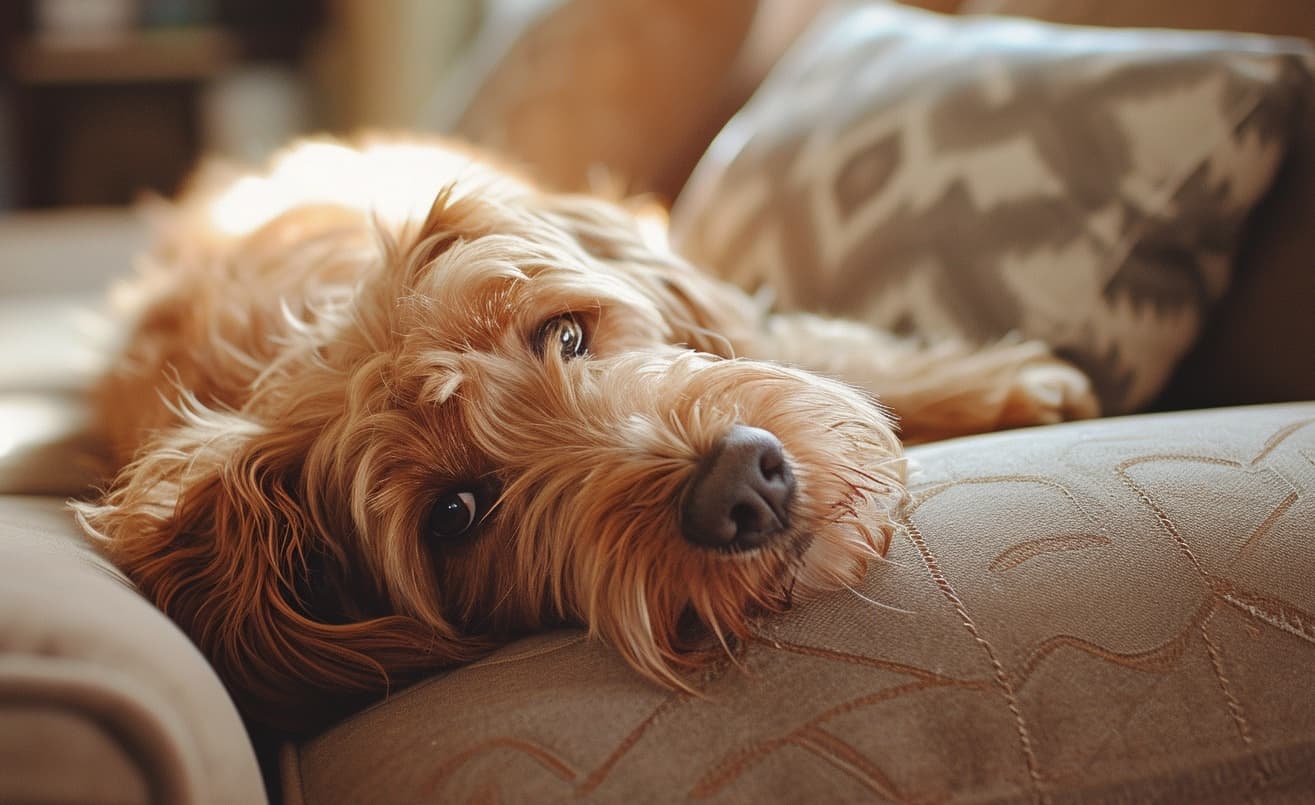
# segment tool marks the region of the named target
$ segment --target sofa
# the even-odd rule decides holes
[[[114,350],[115,326],[90,312],[147,237],[133,212],[81,210],[0,218],[0,802],[290,803],[501,801],[1289,802],[1315,799],[1315,345],[1308,305],[1314,297],[1315,103],[1295,76],[1303,43],[1228,39],[1221,51],[1247,54],[1227,79],[1246,82],[1224,94],[1273,105],[1237,120],[1211,161],[1199,176],[1229,176],[1234,190],[1168,197],[1171,210],[1235,200],[1196,230],[1201,240],[1137,276],[1138,288],[1197,270],[1224,272],[1217,285],[1197,282],[1188,324],[1112,369],[1079,339],[1059,345],[1113,381],[1100,387],[1110,417],[912,446],[909,500],[888,554],[861,583],[764,620],[741,651],[696,680],[697,696],[659,688],[637,676],[607,647],[574,628],[526,637],[471,665],[437,673],[314,735],[274,735],[246,723],[200,652],[83,537],[65,501],[88,492],[100,469],[82,395]],[[696,95],[701,113],[670,121],[653,148],[614,152],[611,167],[640,190],[674,195],[673,225],[684,246],[736,281],[772,280],[779,301],[924,326],[935,319],[928,289],[878,285],[859,294],[853,278],[822,294],[827,266],[799,267],[797,276],[754,274],[778,263],[764,246],[757,262],[740,260],[734,227],[704,227],[708,209],[726,209],[761,159],[776,172],[785,139],[754,140],[795,67],[817,76],[790,43],[817,21],[783,13],[767,31],[749,24],[773,4],[724,3],[721,22],[700,27],[704,58],[680,68],[712,71],[721,83]],[[1025,14],[1065,23],[1246,29],[1315,38],[1315,27],[1296,28],[1305,0],[1273,0],[1247,19],[1228,19],[1235,4],[1199,3],[1185,20],[1153,2],[943,1],[935,10]],[[564,187],[589,181],[590,166],[532,152],[492,128],[538,96],[498,98],[508,79],[492,72],[457,133],[498,146]],[[641,4],[559,3],[501,62],[507,76],[591,28],[569,16]],[[894,17],[894,22],[956,55],[959,17]],[[788,242],[777,228],[805,216],[740,205],[754,243]],[[1137,242],[1120,254],[1165,254],[1147,232],[1182,232],[1185,219],[1164,214],[1128,228]],[[975,326],[1017,328],[1055,326],[1046,317],[982,317]],[[1068,29],[1003,29],[1011,42],[1061,40]],[[1019,245],[992,250],[1005,268],[973,277],[1010,276]],[[625,92],[601,119],[627,126]],[[1097,333],[1108,310],[1073,305]],[[919,302],[893,312],[872,301],[902,294]],[[679,28],[639,26],[651,47]],[[971,297],[985,307],[999,295],[978,289]],[[849,31],[887,32],[869,18]],[[970,238],[959,230],[933,233],[938,241]],[[670,0],[670,14],[701,5]],[[897,42],[903,64],[917,43]],[[746,104],[745,84],[764,88]]]

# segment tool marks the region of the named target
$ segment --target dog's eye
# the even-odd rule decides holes
[[[578,358],[587,354],[588,347],[584,328],[574,314],[564,314],[551,319],[540,328],[535,344],[537,352],[541,355],[545,355],[557,350],[564,359]]]
[[[427,528],[428,535],[439,540],[450,540],[466,534],[477,521],[478,505],[474,492],[466,490],[448,492],[437,500],[428,515]]]

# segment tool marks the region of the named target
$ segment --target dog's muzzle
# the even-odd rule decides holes
[[[683,539],[696,546],[733,552],[751,550],[768,544],[788,529],[790,507],[796,488],[794,476],[779,439],[766,430],[736,424],[720,438],[711,451],[700,462],[683,500],[680,522]]]

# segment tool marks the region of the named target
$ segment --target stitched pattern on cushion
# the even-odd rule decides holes
[[[673,694],[639,680],[603,645],[558,634],[506,649],[521,660],[457,670],[403,693],[300,747],[307,802],[379,800],[648,801],[923,801],[1056,798],[1086,792],[1134,800],[1284,801],[1315,787],[1315,591],[1315,531],[1315,403],[1082,423],[951,441],[912,449],[920,469],[905,523],[888,556],[854,592],[841,591],[766,622],[738,662],[707,679],[702,699]]]

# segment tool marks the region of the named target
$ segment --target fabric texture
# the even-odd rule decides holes
[[[1187,32],[1082,29],[1020,20],[948,17],[881,4],[840,7],[818,20],[713,143],[673,210],[673,236],[679,250],[742,285],[772,289],[781,307],[820,310],[857,318],[898,331],[987,341],[1013,331],[1047,341],[1091,375],[1108,414],[1136,410],[1154,399],[1228,285],[1232,263],[1248,214],[1267,189],[1295,128],[1311,82],[1312,50],[1298,40]]]
[[[981,801],[1286,801],[1315,791],[1315,621],[1315,403],[1105,420],[969,438],[914,449],[913,501],[888,557],[855,591],[833,594],[767,622],[739,659],[704,679],[702,698],[673,694],[641,680],[605,647],[572,630],[525,639],[473,666],[436,676],[284,753],[288,803],[383,801]]]
[[[230,698],[205,659],[169,619],[143,599],[124,577],[86,543],[62,498],[0,496],[0,802],[77,802],[262,803],[266,798],[252,745]]]

